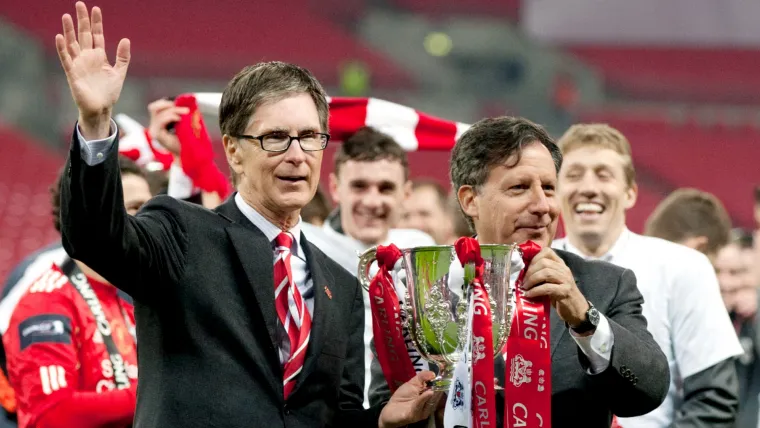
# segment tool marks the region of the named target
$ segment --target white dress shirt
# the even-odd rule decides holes
[[[633,271],[637,279],[637,285],[644,298],[643,315],[647,319],[648,329],[667,357],[670,369],[671,381],[667,397],[660,407],[645,415],[632,418],[619,418],[620,424],[626,428],[671,426],[682,399],[682,387],[684,379],[729,358],[739,355],[743,352],[721,298],[717,279],[714,269],[705,255],[687,247],[660,239],[636,234],[625,229],[608,253],[598,258]],[[586,257],[565,238],[554,242],[553,247]]]
[[[310,313],[313,317],[314,305],[313,283],[304,252],[300,242],[302,221],[299,216],[298,224],[288,230],[293,238],[293,245],[291,249],[291,268],[294,281]],[[103,162],[112,148],[118,131],[115,121],[111,120],[111,135],[106,139],[86,141],[81,134],[77,125],[77,134],[80,144],[80,156],[88,165],[93,166]],[[244,201],[238,192],[234,198],[237,207],[267,238],[270,242],[272,251],[272,266],[275,258],[275,247],[274,240],[282,230],[264,217]],[[287,333],[278,320],[279,329],[278,334],[280,362],[284,364],[290,354],[290,346]],[[256,286],[268,286],[265,284],[256,284]]]

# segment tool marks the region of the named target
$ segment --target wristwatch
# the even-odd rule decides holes
[[[581,324],[576,327],[571,327],[574,332],[580,334],[586,333],[595,329],[599,324],[601,315],[591,302],[588,302],[590,306],[586,313],[585,320]]]

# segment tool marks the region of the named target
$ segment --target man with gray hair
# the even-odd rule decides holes
[[[213,211],[165,197],[154,198],[134,218],[127,215],[121,202],[122,190],[116,161],[118,133],[111,116],[125,79],[130,57],[130,40],[122,39],[117,48],[115,66],[105,56],[102,11],[77,2],[78,38],[70,15],[63,15],[63,33],[56,36],[57,51],[80,114],[61,186],[62,202],[61,220],[64,249],[75,259],[83,261],[134,298],[140,348],[139,369],[142,373],[134,424],[140,427],[244,427],[272,425],[294,427],[355,426],[399,427],[425,418],[430,413],[432,393],[425,384],[434,374],[424,371],[399,388],[388,401],[368,410],[362,409],[363,357],[362,335],[364,320],[362,296],[357,280],[311,244],[301,233],[300,209],[312,199],[318,184],[323,150],[329,140],[327,104],[322,86],[307,70],[291,64],[272,62],[246,67],[230,81],[222,97],[219,117],[227,160],[236,177],[237,193]]]

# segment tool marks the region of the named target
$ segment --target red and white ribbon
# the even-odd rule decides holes
[[[536,243],[529,241],[520,245],[525,266],[520,272],[515,285],[516,295],[516,305],[509,337],[507,343],[505,359],[505,427],[519,426],[529,428],[551,428],[551,365],[550,342],[550,302],[548,298],[532,300],[524,297],[521,287],[525,274],[532,259],[542,249]]]

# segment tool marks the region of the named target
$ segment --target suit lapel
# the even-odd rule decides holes
[[[312,327],[303,370],[298,377],[297,383],[290,396],[294,395],[312,372],[319,357],[324,341],[328,339],[326,333],[334,323],[334,315],[337,308],[332,307],[333,301],[328,295],[324,287],[333,287],[333,277],[324,267],[325,261],[323,256],[307,241],[302,232],[300,242],[305,254],[312,281],[314,298],[314,309],[312,319]]]
[[[254,293],[261,314],[264,320],[271,346],[270,352],[264,352],[271,359],[270,363],[274,363],[276,367],[280,366],[277,350],[278,346],[276,331],[277,325],[274,301],[273,254],[271,250],[271,244],[263,233],[251,223],[237,207],[232,197],[217,209],[218,213],[233,223],[225,228],[241,263],[242,268]],[[282,390],[281,384],[278,390]],[[265,256],[271,253],[269,257]]]

